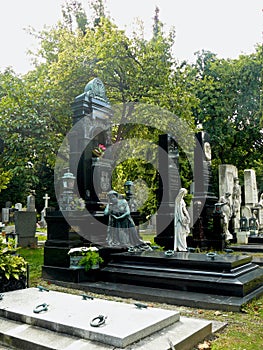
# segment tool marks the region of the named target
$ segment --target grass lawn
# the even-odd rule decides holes
[[[175,309],[180,311],[181,316],[194,317],[224,322],[228,324],[223,330],[200,344],[194,349],[227,350],[263,350],[263,297],[252,301],[244,306],[242,312],[237,313],[213,310],[197,309],[187,307],[177,306],[160,303],[152,303],[153,307],[158,307],[166,309]],[[41,268],[43,264],[43,260],[44,248],[36,248],[34,249],[26,248],[19,250],[19,254],[27,260],[30,266],[30,287],[41,285],[53,290],[65,292],[73,294],[82,294],[82,291],[63,288],[43,281],[41,277]],[[93,294],[94,297],[134,303],[134,300]],[[150,240],[148,235],[143,239]]]

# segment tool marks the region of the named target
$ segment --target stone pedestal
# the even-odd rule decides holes
[[[87,210],[82,214],[74,212],[63,212],[64,217],[60,211],[54,211],[52,212],[48,212],[45,218],[47,225],[47,240],[44,249],[44,265],[42,268],[42,272],[43,278],[53,280],[58,280],[76,282],[85,279],[85,273],[80,271],[71,271],[75,269],[70,269],[70,257],[67,253],[71,248],[85,246],[89,246],[90,243],[105,244],[107,227],[106,223],[100,222],[107,219],[104,216],[96,217],[86,214]]]
[[[248,244],[248,238],[250,234],[250,232],[248,231],[239,231],[241,232],[237,232],[236,236],[237,240],[237,243],[240,244]]]
[[[252,263],[252,256],[215,254],[209,255],[200,253],[178,252],[171,256],[167,256],[164,252],[158,252],[154,251],[133,254],[129,253],[112,254],[112,260],[101,272],[101,277],[103,281],[125,284],[134,285],[138,288],[144,286],[151,288],[159,288],[171,290],[180,290],[186,292],[208,293],[218,295],[243,297],[256,290],[262,288],[263,276],[262,268]]]

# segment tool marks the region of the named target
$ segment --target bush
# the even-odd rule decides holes
[[[1,274],[8,280],[11,278],[15,278],[13,279],[19,280],[21,276],[25,276],[26,274],[26,267],[27,263],[24,259],[23,257],[16,255],[16,250],[17,252],[18,248],[15,248],[15,242],[14,240],[10,240],[7,245],[6,243],[5,243],[2,237],[0,237],[0,276]]]

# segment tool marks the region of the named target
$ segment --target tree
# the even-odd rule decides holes
[[[130,38],[106,17],[102,1],[97,0],[93,5],[96,21],[90,21],[77,1],[67,2],[63,10],[63,21],[53,28],[36,33],[31,29],[30,33],[40,39],[40,48],[35,54],[35,69],[22,77],[18,77],[11,71],[4,72],[0,87],[1,98],[0,105],[1,118],[0,122],[7,148],[4,154],[5,168],[12,171],[13,179],[14,198],[21,200],[18,196],[23,196],[30,191],[49,186],[47,182],[42,183],[41,173],[47,168],[47,174],[53,168],[57,151],[64,137],[71,127],[71,104],[76,96],[82,92],[87,82],[97,76],[105,83],[108,97],[112,104],[122,104],[121,114],[116,114],[114,140],[116,141],[131,137],[135,138],[150,139],[155,143],[165,123],[168,129],[168,119],[161,113],[158,118],[151,121],[154,127],[145,127],[144,122],[150,118],[150,114],[142,114],[141,124],[131,122],[135,104],[154,105],[178,115],[193,127],[193,118],[192,109],[196,106],[197,102],[188,79],[187,67],[178,66],[172,54],[172,48],[174,44],[174,30],[167,35],[162,32],[161,24],[151,40],[146,41],[143,36],[143,32],[139,31]],[[153,186],[156,175],[149,172],[149,183]],[[126,170],[143,172],[130,164]]]
[[[260,121],[262,114],[262,107],[260,107],[260,96],[262,96],[262,48],[258,47],[255,53],[250,55],[242,55],[237,59],[218,59],[215,55],[210,52],[203,52],[198,54],[196,63],[194,67],[194,71],[196,94],[200,101],[200,108],[195,111],[195,115],[197,123],[201,123],[206,131],[210,134],[213,152],[213,163],[214,169],[216,172],[219,164],[227,163],[236,165],[239,170],[241,176],[243,170],[249,168],[260,169],[262,166],[262,152],[263,148],[262,131],[262,127]]]

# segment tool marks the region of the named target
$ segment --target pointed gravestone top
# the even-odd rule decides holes
[[[27,197],[27,211],[31,212],[35,212],[35,197],[34,195],[30,195],[28,196]]]

